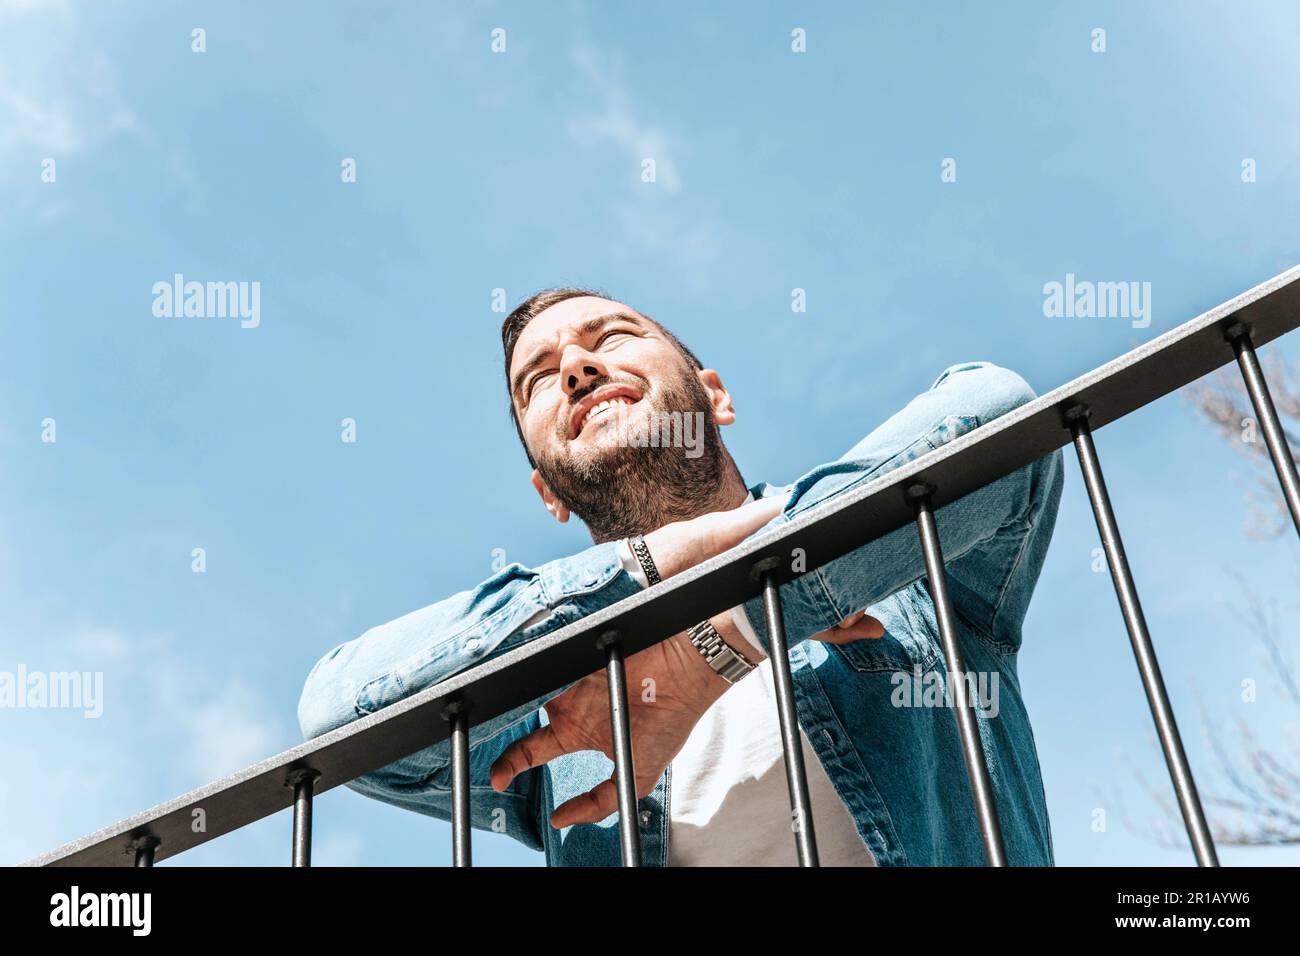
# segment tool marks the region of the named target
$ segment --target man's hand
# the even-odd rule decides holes
[[[633,746],[637,797],[648,795],[670,761],[681,750],[702,714],[731,685],[714,672],[682,632],[625,659],[628,691],[628,715]],[[607,676],[603,670],[587,676],[545,704],[550,723],[509,745],[492,765],[490,777],[493,787],[503,791],[515,775],[571,752],[594,749],[613,759]],[[556,830],[573,824],[598,822],[617,810],[617,794],[613,778],[555,808],[550,823]]]
[[[776,495],[757,500],[729,510],[712,512],[688,520],[669,523],[645,535],[644,539],[661,577],[667,579],[736,546],[781,513],[785,500],[782,496]]]
[[[882,623],[864,611],[858,611],[843,620],[833,628],[812,635],[812,639],[834,644],[846,644],[859,639],[875,639],[883,636],[884,630]]]
[[[626,658],[628,712],[636,775],[635,789],[638,797],[647,796],[672,759],[681,751],[701,716],[732,684],[712,670],[683,632]],[[550,723],[507,746],[490,770],[491,786],[502,792],[515,776],[567,753],[595,749],[614,759],[606,677],[603,669],[584,678],[545,704]],[[665,579],[735,546],[779,514],[784,499],[772,496],[731,510],[666,525],[644,537],[661,574]],[[550,823],[556,830],[574,824],[599,822],[617,810],[617,791],[612,778],[555,808]],[[812,636],[835,644],[881,637],[883,625],[859,611],[827,631]],[[759,654],[736,630],[727,611],[711,619],[723,639],[752,663]]]
[[[732,685],[711,669],[683,632],[625,659],[629,695],[628,710],[638,798],[648,795],[668,764],[680,752],[704,712]],[[606,674],[602,671],[587,676],[545,704],[550,723],[513,743],[493,763],[490,776],[493,787],[502,792],[516,775],[568,753],[595,749],[614,759]],[[612,777],[586,793],[573,798],[556,808],[551,817],[551,826],[558,829],[575,824],[599,822],[617,810],[617,791]],[[832,629],[813,635],[813,639],[842,644],[853,640],[879,638],[883,633],[881,622],[859,611]],[[735,629],[728,611],[711,619],[728,644],[755,663],[755,650]],[[750,675],[747,679],[761,679],[760,675]]]

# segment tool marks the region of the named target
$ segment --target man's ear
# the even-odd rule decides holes
[[[535,468],[531,476],[531,483],[537,491],[547,510],[561,523],[567,522],[571,512],[563,503],[559,501],[542,478]]]
[[[716,370],[710,369],[703,369],[696,372],[710,400],[714,419],[718,425],[728,425],[736,421],[736,413],[729,393],[723,384]]]

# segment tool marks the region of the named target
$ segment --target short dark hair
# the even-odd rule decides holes
[[[570,286],[545,289],[531,295],[508,314],[501,327],[506,383],[511,418],[531,466],[537,466],[527,446],[516,411],[510,384],[510,370],[514,349],[520,334],[531,320],[552,306],[572,298],[583,297],[598,297],[617,301],[602,291]],[[670,331],[650,317],[646,316],[669,340],[695,369],[701,369],[705,367],[696,355]]]

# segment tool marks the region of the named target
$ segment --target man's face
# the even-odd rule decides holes
[[[548,508],[564,521],[570,508],[590,523],[618,505],[613,498],[642,493],[652,477],[662,481],[696,463],[665,460],[683,456],[682,449],[649,448],[632,440],[619,440],[631,431],[645,435],[659,413],[702,413],[706,424],[706,442],[715,444],[716,425],[730,422],[730,400],[713,371],[698,372],[656,324],[627,305],[600,297],[586,296],[560,301],[531,320],[516,341],[509,372],[511,395],[525,440],[538,468],[533,480]]]

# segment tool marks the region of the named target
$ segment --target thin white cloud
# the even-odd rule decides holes
[[[146,694],[154,718],[169,728],[173,748],[169,762],[185,776],[180,782],[185,787],[197,786],[269,757],[299,740],[299,732],[273,716],[266,699],[246,680],[236,675],[217,682],[193,664],[171,638],[150,638],[133,641],[128,656],[114,665],[121,672],[125,663],[148,682]]]
[[[266,713],[265,703],[257,691],[239,679],[232,679],[216,697],[191,704],[174,715],[184,733],[182,758],[199,781],[206,782],[260,761],[282,749],[286,734]]]
[[[136,130],[138,122],[119,92],[115,69],[91,39],[84,36],[69,8],[60,3],[25,0],[0,0],[0,15],[5,21],[0,32],[0,156],[11,157],[25,153],[57,159],[82,152],[124,131]]]
[[[43,660],[58,661],[60,669],[103,673],[102,718],[94,720],[52,709],[0,712],[11,732],[0,739],[0,765],[9,771],[0,780],[0,817],[23,820],[22,831],[0,832],[0,863],[19,862],[93,829],[271,756],[300,740],[298,733],[245,678],[235,675],[215,680],[186,654],[184,643],[164,636],[131,637],[117,628],[93,625],[61,627],[47,640],[31,637]],[[13,660],[15,647],[0,644],[0,652]],[[335,855],[346,861],[352,851],[342,844]]]
[[[90,627],[73,636],[70,643],[79,657],[88,658],[96,662],[121,660],[128,656],[131,650],[131,643],[121,632],[112,628]]]
[[[676,283],[695,296],[726,291],[727,284],[738,280],[737,272],[748,274],[757,253],[753,239],[727,222],[713,197],[689,192],[680,168],[690,139],[679,130],[645,119],[622,78],[621,66],[615,58],[581,42],[571,50],[571,58],[588,91],[591,108],[568,118],[569,137],[585,148],[611,147],[628,168],[629,191],[609,196],[605,219],[615,228],[620,240],[610,246],[614,267],[641,269]],[[655,160],[656,183],[641,183],[641,163],[647,157]]]
[[[47,9],[55,9],[66,12],[67,6],[64,0],[0,0],[0,15],[8,15],[25,14],[38,8]]]
[[[283,749],[286,738],[297,742],[296,735],[270,714],[271,709],[258,691],[237,675],[217,685],[191,663],[171,638],[152,636],[131,639],[115,628],[92,626],[78,629],[66,643],[79,668],[106,670],[106,684],[115,684],[115,700],[106,700],[106,706],[122,706],[121,694],[131,693],[138,704],[151,708],[145,719],[158,721],[157,726],[170,728],[176,748],[171,763],[188,771],[199,784],[257,762]],[[147,688],[135,688],[122,685],[122,674],[145,680]]]
[[[160,135],[138,116],[121,93],[117,65],[102,52],[102,41],[83,32],[71,8],[56,0],[0,0],[0,187],[39,180],[45,159],[54,159],[58,176],[66,175],[59,165],[68,157],[92,155],[127,134],[156,161],[159,180],[170,184],[185,198],[187,211],[198,216],[207,210],[204,184],[187,149]],[[0,204],[0,218],[8,211],[46,224],[73,213],[75,204],[57,189],[43,189],[34,194],[20,190],[13,204]]]
[[[70,114],[60,105],[39,102],[12,87],[10,78],[0,72],[0,143],[8,150],[15,151],[30,148],[47,155],[61,156],[74,153],[82,149],[82,139]]]
[[[593,96],[600,106],[598,110],[570,118],[568,128],[571,136],[582,145],[596,145],[603,141],[611,142],[632,163],[639,181],[642,162],[648,158],[655,161],[656,183],[670,194],[677,194],[683,186],[674,157],[682,152],[682,143],[662,129],[638,117],[620,75],[618,64],[589,46],[579,45],[572,50],[572,60],[591,87]]]

